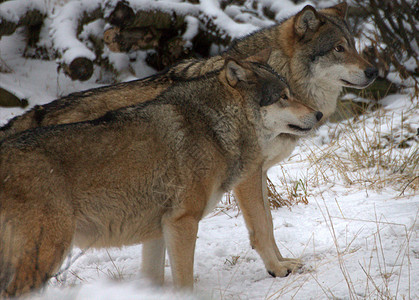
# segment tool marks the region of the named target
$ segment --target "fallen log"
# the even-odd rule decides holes
[[[90,79],[93,73],[93,62],[96,58],[94,51],[88,48],[85,43],[79,40],[78,35],[82,32],[83,26],[93,21],[103,17],[103,12],[100,0],[93,0],[86,4],[81,1],[70,2],[63,6],[61,10],[56,16],[51,25],[51,29],[53,46],[59,57],[59,67],[73,80],[77,80],[84,81]]]
[[[111,27],[104,32],[104,42],[112,52],[126,52],[138,50],[146,50],[155,48],[158,46],[161,33],[154,28],[150,27],[138,28],[139,27],[122,29],[118,27]]]
[[[34,26],[42,24],[47,14],[47,10],[45,6],[45,2],[37,0],[32,1],[22,0],[16,0],[4,2],[0,4],[0,37],[4,35],[9,35],[13,34],[18,27],[25,26]]]
[[[23,98],[23,99],[18,98],[17,96],[3,88],[0,87],[0,107],[18,107],[25,108],[28,104],[28,100]]]
[[[132,9],[126,1],[119,1],[114,9],[107,19],[108,19],[108,22],[114,26],[121,28],[124,28],[129,26],[134,22],[135,16],[134,10]]]
[[[87,58],[83,57],[78,57],[73,60],[72,60],[70,64],[62,64],[61,67],[66,75],[68,75],[72,80],[76,80],[85,81],[91,78],[91,77],[93,73],[93,61]]]

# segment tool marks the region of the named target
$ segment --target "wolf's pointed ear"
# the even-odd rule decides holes
[[[252,56],[246,58],[245,61],[251,62],[266,63],[267,63],[270,57],[272,50],[271,48],[265,48],[265,49]]]
[[[235,87],[239,81],[246,81],[248,76],[247,75],[247,70],[234,60],[232,59],[231,59],[227,61],[226,66],[226,77],[228,82],[231,86]]]
[[[306,5],[300,12],[296,14],[294,21],[294,29],[296,34],[301,38],[309,36],[311,32],[312,33],[316,31],[322,22],[321,17],[317,12],[311,5]]]
[[[334,6],[322,10],[322,12],[334,14],[341,18],[342,19],[346,19],[347,9],[348,11],[348,6],[346,2],[342,2]]]

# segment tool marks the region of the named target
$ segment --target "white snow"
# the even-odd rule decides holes
[[[286,0],[281,1],[269,0],[262,0],[261,3],[263,3],[265,6],[270,8],[275,14],[275,19],[276,21],[280,21],[293,15],[297,13],[307,5],[311,5],[314,6],[312,2],[308,1],[303,2],[298,4],[297,5],[292,2],[294,1]]]
[[[185,41],[186,41],[185,46],[185,48],[191,48],[192,46],[192,41],[196,36],[198,34],[199,26],[199,22],[197,18],[190,16],[186,16],[185,19],[185,21],[187,25],[186,29],[183,35],[182,36]]]
[[[272,278],[267,272],[258,254],[250,247],[246,227],[240,211],[224,202],[212,213],[200,222],[195,257],[195,290],[192,295],[174,291],[168,261],[165,268],[166,282],[162,288],[156,287],[141,275],[141,245],[97,250],[91,249],[79,256],[80,249],[73,249],[69,269],[51,281],[42,292],[30,294],[29,299],[243,299],[419,299],[419,237],[419,194],[403,182],[387,182],[386,178],[394,175],[392,171],[376,166],[365,168],[355,165],[351,150],[369,146],[367,140],[377,138],[377,153],[389,159],[397,160],[418,150],[419,141],[416,132],[419,122],[418,99],[405,95],[391,95],[381,100],[383,108],[358,120],[348,120],[339,124],[326,124],[312,137],[302,140],[290,158],[269,170],[269,176],[285,199],[292,193],[297,197],[307,197],[309,204],[299,204],[290,209],[285,207],[272,211],[275,237],[282,254],[287,257],[300,257],[305,265],[301,271],[284,278]],[[74,82],[57,70],[56,62],[27,59],[20,57],[25,45],[20,31],[11,36],[0,38],[0,64],[6,64],[12,73],[0,73],[0,85],[29,100],[30,106],[45,103],[72,92],[99,86],[96,82],[98,71],[86,82]],[[385,152],[390,142],[383,137],[388,135],[398,141],[409,138],[410,148],[405,149],[393,148],[391,153]],[[0,126],[25,110],[18,108],[0,108]],[[110,59],[114,60],[121,70],[128,66],[127,55],[108,53]],[[254,30],[252,26],[224,21],[231,25],[236,36]],[[219,14],[216,0],[201,1],[205,10],[213,10],[220,20],[227,17]],[[140,59],[135,72],[139,77],[151,74],[153,70],[145,66]],[[69,40],[57,41],[65,49],[74,37],[73,29],[67,32]],[[188,3],[170,2],[171,6],[181,7],[186,10],[195,6]],[[196,28],[191,18],[187,35],[194,36]],[[63,22],[78,11],[76,6],[67,12]],[[353,136],[367,136],[355,146]],[[340,172],[336,157],[346,168],[346,172]],[[265,1],[267,5],[280,5],[278,1]],[[291,4],[281,10],[288,9],[290,14],[295,8]],[[137,52],[139,58],[145,58],[145,52]],[[53,22],[58,22],[62,16],[57,15]],[[139,8],[144,1],[136,1]],[[98,1],[92,1],[92,8]],[[126,75],[125,80],[133,79]],[[347,131],[352,126],[353,132]]]
[[[179,1],[161,0],[128,0],[129,5],[136,12],[140,10],[145,11],[152,11],[157,10],[170,13],[175,12],[181,15],[186,15],[199,16],[199,5]],[[109,14],[112,10],[110,8],[115,5],[115,7],[118,1],[114,0],[110,0],[109,3]]]
[[[241,37],[250,33],[258,29],[259,28],[251,24],[242,23],[238,23],[231,19],[224,11],[220,9],[220,5],[219,1],[215,0],[200,0],[200,6],[201,10],[208,16],[210,16],[213,23],[221,28],[228,34],[233,37]]]

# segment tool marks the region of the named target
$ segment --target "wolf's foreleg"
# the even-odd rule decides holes
[[[263,200],[267,221],[268,219],[269,225],[269,231],[270,237],[269,239],[271,243],[271,245],[279,261],[292,260],[294,259],[292,259],[284,258],[281,254],[275,241],[274,235],[273,232],[273,223],[272,214],[271,214],[269,201],[268,194],[267,180],[267,176],[266,172],[262,171],[262,184]]]
[[[250,242],[252,246],[260,255],[266,267],[269,274],[275,277],[283,277],[302,266],[298,260],[283,258],[275,242],[273,231],[273,226],[269,203],[267,198],[266,173],[259,167],[255,172],[235,187],[234,191],[236,195],[246,223],[249,233]]]

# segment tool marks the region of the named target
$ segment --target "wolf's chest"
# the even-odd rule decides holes
[[[216,206],[221,200],[222,197],[224,193],[225,192],[220,189],[214,192],[213,192],[208,201],[204,211],[203,216],[207,215],[208,214],[212,211],[213,211]]]
[[[263,170],[265,171],[274,165],[278,163],[290,155],[293,151],[296,145],[297,141],[296,137],[291,138],[287,135],[279,135],[271,141],[268,144],[265,148],[263,152],[265,159],[264,158]]]

